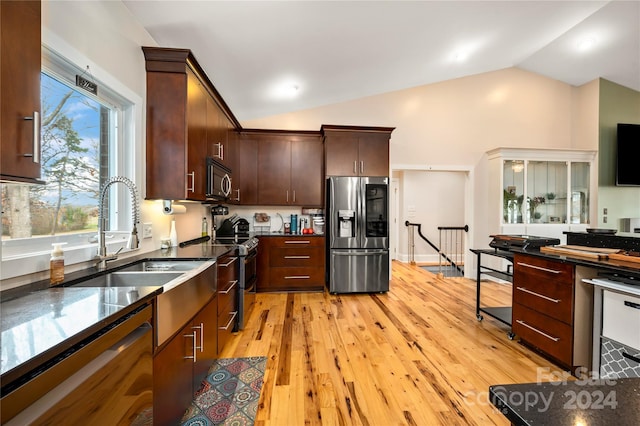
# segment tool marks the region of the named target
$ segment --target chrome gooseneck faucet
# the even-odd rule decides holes
[[[105,234],[106,219],[104,216],[104,204],[106,195],[109,188],[112,184],[119,183],[123,183],[129,190],[131,195],[133,228],[126,248],[133,249],[137,248],[139,244],[136,224],[139,223],[139,213],[137,189],[135,183],[126,177],[118,176],[109,178],[101,189],[99,200],[98,241],[98,252],[95,259],[98,261],[96,266],[100,269],[105,269],[108,261],[117,259],[118,254],[122,248],[115,253],[107,254]]]

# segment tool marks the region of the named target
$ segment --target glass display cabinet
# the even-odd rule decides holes
[[[595,158],[595,151],[543,149],[500,148],[487,152],[489,163],[490,205],[499,206],[499,214],[492,227],[492,232],[513,234],[524,233],[535,235],[557,236],[574,226],[588,227],[591,217],[590,211],[591,207],[590,198],[596,185],[595,178],[592,174],[592,165]],[[548,225],[564,225],[552,228]]]

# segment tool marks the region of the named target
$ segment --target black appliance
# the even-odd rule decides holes
[[[234,215],[224,220],[216,232],[216,239],[222,239],[247,238],[249,235],[249,222],[245,219],[238,216],[234,214]]]
[[[231,191],[231,170],[225,166],[217,162],[208,156],[206,161],[207,167],[207,177],[206,196],[208,199],[219,200],[223,200],[227,199]]]
[[[489,245],[490,247],[503,250],[509,250],[513,248],[526,249],[533,249],[545,246],[556,245],[560,244],[560,240],[556,238],[543,237],[527,235],[518,235],[498,234],[489,236],[493,238]]]
[[[640,173],[638,173],[637,150],[640,145],[640,124],[635,124],[617,123],[617,140],[616,169],[616,186],[640,186]]]

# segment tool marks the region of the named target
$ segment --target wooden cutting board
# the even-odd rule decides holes
[[[610,254],[602,251],[596,252],[589,250],[583,250],[572,248],[567,248],[564,246],[546,246],[540,248],[540,251],[546,253],[560,255],[575,257],[585,258],[597,260],[602,260],[607,259]]]

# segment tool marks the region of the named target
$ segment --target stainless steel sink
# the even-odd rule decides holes
[[[183,275],[185,271],[167,272],[124,272],[118,271],[92,278],[71,286],[76,287],[134,287],[161,286]]]
[[[149,272],[170,272],[174,271],[181,272],[189,271],[197,268],[204,264],[207,261],[185,260],[160,260],[158,261],[150,260],[137,262],[118,270],[124,272],[130,271]]]

